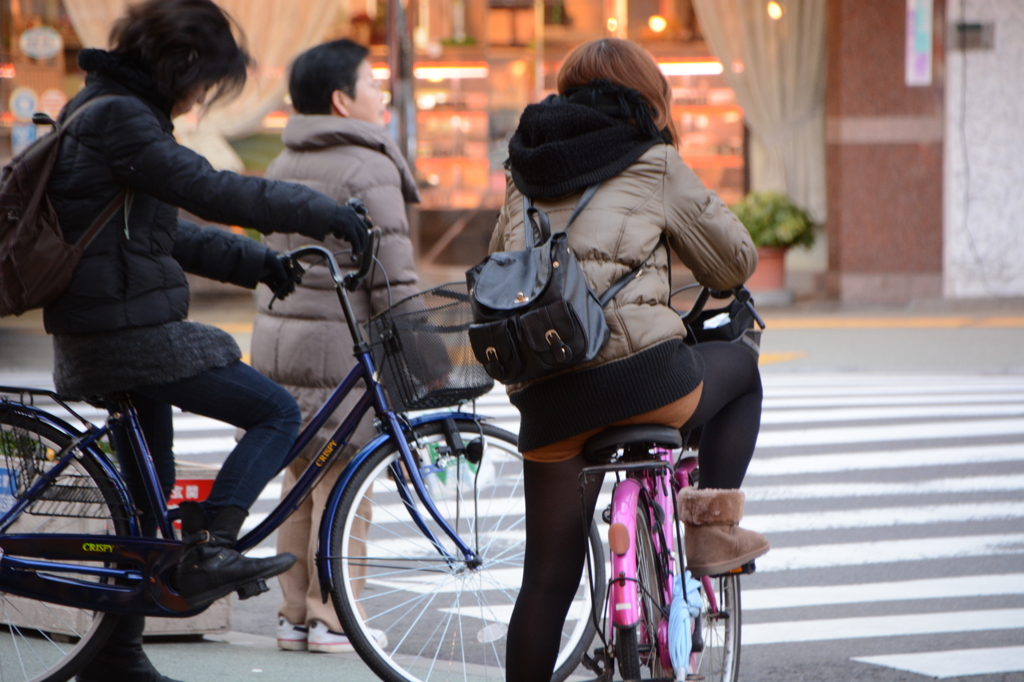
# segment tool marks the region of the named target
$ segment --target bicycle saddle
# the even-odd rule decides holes
[[[641,446],[645,449],[651,447],[660,447],[668,449],[679,449],[682,445],[682,438],[679,430],[668,426],[643,424],[626,426],[612,427],[592,437],[584,444],[582,452],[587,460],[593,462],[609,462],[619,449],[630,449],[629,446]]]

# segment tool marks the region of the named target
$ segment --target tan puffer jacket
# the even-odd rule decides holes
[[[419,195],[412,175],[398,147],[383,127],[352,119],[330,116],[292,115],[282,136],[286,147],[265,172],[267,178],[297,182],[316,189],[342,203],[355,196],[366,205],[375,225],[383,231],[378,257],[391,282],[391,299],[396,302],[419,291],[405,208],[406,202],[419,202]],[[296,399],[306,423],[356,363],[352,353],[352,340],[326,266],[320,265],[309,270],[295,292],[269,310],[270,292],[263,286],[257,294],[259,305],[252,341],[252,365],[258,370],[287,388]],[[353,309],[361,323],[390,305],[384,277],[378,272],[372,283],[366,282],[350,296]],[[271,234],[264,241],[273,249],[284,251],[311,243],[311,239],[289,234]],[[329,435],[362,394],[361,386],[352,391],[321,433]],[[355,444],[363,444],[373,437],[372,415],[366,416],[352,439]],[[350,249],[347,242],[328,236],[324,245],[333,252]],[[306,455],[320,448],[327,438],[321,434],[306,450]],[[337,261],[344,269],[352,268],[348,254],[340,254]]]
[[[669,259],[664,243],[668,244],[699,282],[714,289],[729,289],[745,282],[757,266],[757,252],[746,229],[715,193],[707,189],[669,144],[654,144],[624,171],[605,180],[584,210],[568,230],[569,243],[594,292],[601,295],[623,275],[643,263],[641,274],[624,287],[604,309],[611,336],[594,360],[542,380],[508,387],[512,402],[521,411],[520,447],[525,450],[541,447],[595,427],[649,411],[681,397],[700,382],[704,369],[681,341],[687,334],[679,316],[669,305]],[[525,249],[523,199],[509,175],[505,201],[489,246],[490,252]],[[561,198],[535,200],[533,205],[549,213],[552,233],[564,228],[582,192]]]
[[[668,306],[670,290],[668,253],[658,242],[663,237],[700,283],[714,289],[729,289],[745,282],[757,265],[757,252],[746,229],[713,191],[708,191],[672,146],[661,144],[653,146],[625,171],[603,182],[596,194],[568,231],[570,247],[580,263],[591,287],[599,296],[624,274],[644,263],[643,271],[605,307],[605,316],[612,335],[594,360],[571,371],[577,371],[626,357],[674,337],[684,338],[686,333],[679,315]],[[505,201],[490,243],[489,252],[525,249],[523,198],[509,177]],[[563,230],[582,193],[553,200],[536,200],[534,204],[550,216],[552,232]]]

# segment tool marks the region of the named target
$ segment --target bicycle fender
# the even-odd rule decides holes
[[[317,560],[317,568],[322,600],[325,604],[332,589],[333,581],[331,562],[321,560],[330,543],[331,520],[336,514],[342,496],[358,467],[376,450],[392,438],[386,433],[377,436],[361,449],[348,464],[335,484],[327,500],[318,533]],[[478,420],[488,420],[488,417],[472,413],[458,412],[440,412],[423,415],[409,420],[410,427],[414,429],[423,424],[443,421],[450,418]]]
[[[617,484],[613,493],[610,524],[621,524],[627,529],[628,547],[624,553],[620,555],[613,551],[609,552],[611,559],[611,585],[609,597],[609,618],[613,625],[621,627],[633,627],[640,621],[639,598],[637,583],[636,539],[637,509],[641,487],[638,481],[631,479],[626,479]]]

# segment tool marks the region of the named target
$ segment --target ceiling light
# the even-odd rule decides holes
[[[721,62],[715,61],[704,61],[702,62],[676,62],[660,63],[659,67],[665,76],[687,76],[710,75],[718,75],[724,72]]]

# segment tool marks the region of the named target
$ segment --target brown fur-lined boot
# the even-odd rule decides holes
[[[740,490],[684,488],[678,496],[678,516],[685,526],[685,548],[687,567],[693,576],[717,575],[729,572],[768,552],[770,547],[766,538],[759,533],[739,528],[738,524],[743,515],[745,496]]]

